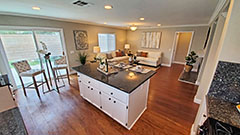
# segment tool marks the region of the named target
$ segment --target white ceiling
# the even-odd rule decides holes
[[[128,26],[134,24],[145,27],[155,27],[159,22],[162,26],[181,25],[186,25],[207,24],[217,4],[218,0],[82,0],[84,1],[92,3],[92,5],[84,7],[80,7],[72,4],[75,0],[0,0],[0,14],[23,14],[27,15],[44,17],[57,18],[73,21],[94,23],[101,24],[107,21],[107,25],[120,26]],[[113,6],[113,10],[105,10],[103,6],[109,4]],[[32,6],[37,6],[41,8],[41,11],[32,10]],[[146,21],[140,21],[139,18],[144,17]]]

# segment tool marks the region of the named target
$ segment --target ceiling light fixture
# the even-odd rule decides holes
[[[160,25],[162,24],[157,24],[158,27],[162,26]]]
[[[105,5],[104,8],[108,10],[112,9],[114,7],[111,5]]]
[[[104,22],[104,24],[107,24],[107,22]]]
[[[136,31],[137,30],[137,26],[133,25],[131,26],[130,27],[131,32],[132,31]]]
[[[40,10],[42,8],[35,6],[33,6],[32,9],[35,10]]]
[[[139,20],[144,21],[146,19],[142,17],[140,18],[139,19]]]

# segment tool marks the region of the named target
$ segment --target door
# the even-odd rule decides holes
[[[127,106],[121,102],[115,99],[113,99],[112,104],[113,104],[112,111],[113,109],[112,116],[113,118],[125,125],[126,124]]]
[[[112,109],[113,111],[112,104],[113,106],[112,101],[112,97],[108,95],[103,92],[102,91],[101,98],[102,110],[110,116],[112,116]]]
[[[86,98],[86,92],[88,88],[86,87],[88,86],[81,81],[81,83],[79,79],[80,94],[82,96],[85,98]]]
[[[181,64],[185,64],[185,58],[189,52],[191,47],[192,38],[193,34],[192,32],[177,32],[176,34],[176,38],[175,47],[173,49],[173,63]]]
[[[42,44],[41,46],[40,42],[44,42],[48,48],[48,52],[51,52],[51,60],[53,61],[53,59],[63,54],[63,50],[64,50],[60,31],[32,30],[0,30],[0,39],[2,43],[2,47],[5,53],[4,54],[4,58],[5,64],[9,64],[8,74],[13,74],[8,76],[12,76],[11,80],[13,80],[16,84],[15,89],[17,86],[21,88],[21,84],[17,73],[13,66],[12,67],[11,63],[14,62],[21,60],[27,60],[29,63],[32,69],[38,69],[45,68],[44,59],[43,61],[43,56],[37,53],[37,50],[42,49]],[[24,77],[23,80],[24,84],[28,84],[32,82],[31,78]],[[38,80],[40,80],[44,77],[40,76],[35,77]],[[61,71],[61,74],[64,74],[65,71]],[[52,62],[53,66],[55,64]]]

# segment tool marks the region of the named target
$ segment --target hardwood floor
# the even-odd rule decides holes
[[[22,90],[18,90],[16,93],[16,100],[19,107],[29,134],[32,135],[87,135],[161,135],[189,135],[191,126],[194,120],[197,111],[198,105],[192,102],[197,88],[198,87],[177,81],[180,74],[184,66],[175,64],[170,68],[164,67],[160,67],[155,76],[151,79],[148,104],[148,108],[130,131],[129,131],[89,103],[80,96],[78,86],[76,74],[71,76],[71,86],[68,85],[66,80],[66,87],[60,89],[60,95],[56,92],[52,92],[45,94],[41,94],[41,101],[34,90],[27,90],[28,97],[25,97]]]

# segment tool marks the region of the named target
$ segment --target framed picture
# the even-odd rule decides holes
[[[73,30],[74,36],[74,38],[76,50],[87,50],[88,48],[88,38],[87,31],[81,30]]]

